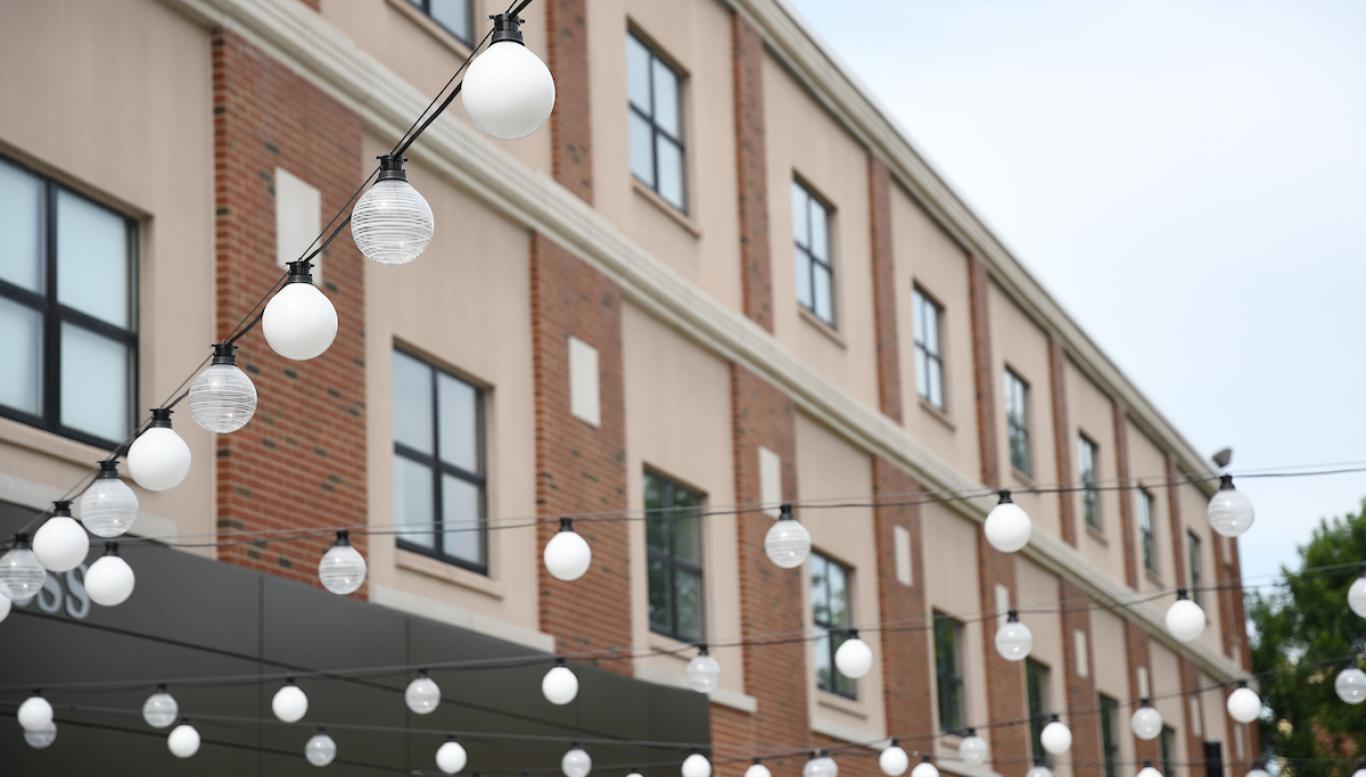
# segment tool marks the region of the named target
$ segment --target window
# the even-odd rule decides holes
[[[829,235],[831,208],[812,191],[799,181],[793,180],[791,192],[796,267],[795,274],[797,298],[801,306],[829,325],[835,326],[835,315],[833,299],[833,271]]]
[[[471,32],[472,22],[472,8],[471,0],[409,0],[410,4],[419,10],[461,41],[468,44],[472,42]]]
[[[1105,777],[1118,777],[1119,753],[1119,743],[1117,733],[1119,729],[1118,716],[1118,704],[1114,699],[1101,693],[1099,697],[1099,712],[1101,728],[1102,750]]]
[[[1157,560],[1154,523],[1155,503],[1152,493],[1146,488],[1140,487],[1138,491],[1137,504],[1141,537],[1141,551],[1144,568],[1150,572],[1157,573]]]
[[[1042,748],[1040,741],[1041,732],[1046,724],[1050,709],[1048,698],[1049,680],[1049,667],[1033,659],[1025,659],[1026,683],[1030,736],[1030,751],[1033,757],[1032,762],[1036,764],[1051,765],[1052,759]]]
[[[133,430],[137,364],[136,303],[136,229],[133,221],[47,179],[0,159],[0,231],[6,238],[0,253],[0,352],[5,358],[0,374],[0,414],[101,447],[113,447]]]
[[[395,466],[394,487],[395,521],[402,529],[397,541],[403,547],[486,574],[487,568],[485,498],[483,392],[466,381],[400,350],[394,350],[392,363]]]
[[[1079,474],[1082,485],[1082,509],[1087,525],[1099,531],[1103,529],[1101,522],[1099,495],[1097,478],[1098,445],[1083,434],[1078,437],[1077,453]]]
[[[1005,372],[1005,385],[1006,415],[1011,466],[1025,475],[1032,474],[1032,463],[1030,455],[1028,401],[1028,384],[1013,371],[1007,368]]]
[[[851,611],[850,570],[845,566],[814,551],[810,557],[812,610],[813,624],[818,635],[815,645],[816,659],[817,688],[851,698],[857,697],[855,681],[839,672],[834,665],[834,654],[845,640],[852,621]]]
[[[678,210],[686,212],[685,151],[682,128],[682,76],[654,51],[633,34],[628,34],[627,49],[629,146],[630,169],[634,176]]]
[[[1201,589],[1202,583],[1201,544],[1201,538],[1193,532],[1187,532],[1187,550],[1189,573],[1189,589],[1188,593],[1192,601],[1203,606]]]
[[[651,630],[684,642],[699,642],[705,639],[701,523],[698,512],[703,502],[702,494],[647,470],[644,476],[648,578],[649,617]]]
[[[917,393],[934,407],[942,411],[945,407],[943,387],[942,352],[940,332],[943,308],[916,286],[912,295],[912,307]]]
[[[1160,736],[1160,758],[1162,773],[1165,775],[1175,775],[1173,770],[1175,753],[1175,730],[1169,726],[1163,726]]]
[[[961,655],[963,624],[949,616],[936,612],[934,616],[934,644],[939,727],[941,731],[959,731],[964,725],[964,696]]]

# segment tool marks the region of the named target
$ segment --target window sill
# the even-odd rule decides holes
[[[1166,590],[1166,583],[1159,577],[1155,571],[1144,567],[1144,573],[1145,579],[1151,584],[1160,590]]]
[[[957,433],[956,425],[946,412],[935,406],[922,396],[917,394],[920,408],[946,427],[951,432]]]
[[[0,440],[31,451],[35,453],[84,467],[89,467],[90,463],[108,457],[108,450],[66,437],[58,433],[5,417],[0,417]]]
[[[847,343],[843,336],[830,324],[821,319],[798,302],[797,307],[800,318],[842,349],[847,349]]]
[[[857,699],[853,699],[820,689],[816,689],[817,702],[819,706],[834,710],[857,718],[861,720],[866,720],[868,716],[866,711],[862,707]]]
[[[658,209],[695,238],[700,238],[702,234],[700,228],[691,216],[683,212],[665,200],[655,191],[632,175],[630,179],[634,192]]]
[[[649,650],[659,655],[676,657],[686,663],[690,661],[695,651],[694,645],[657,632],[651,631],[648,635],[647,646]]]
[[[1010,467],[1012,477],[1016,483],[1025,489],[1033,488],[1036,484],[1032,476],[1012,464]]]
[[[505,595],[504,586],[494,579],[454,565],[411,551],[396,547],[396,566],[465,588],[492,598],[502,600]]]
[[[396,9],[455,55],[462,61],[471,54],[470,45],[413,6],[408,0],[387,0],[388,5]]]
[[[1103,546],[1108,546],[1109,544],[1108,538],[1099,530],[1089,524],[1086,524],[1086,532],[1091,539]]]

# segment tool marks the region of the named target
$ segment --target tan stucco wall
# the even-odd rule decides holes
[[[139,364],[137,408],[141,418],[204,356],[213,336],[213,150],[210,33],[158,2],[97,3],[57,0],[38,3],[7,3],[0,7],[0,105],[0,151],[51,175],[68,186],[139,220]],[[87,474],[108,452],[0,419],[0,498],[40,508]],[[167,493],[138,492],[142,510],[133,531],[153,536],[213,532],[215,524],[213,440],[182,411],[174,424],[191,449],[194,464],[184,484]]]
[[[1134,759],[1133,737],[1129,722],[1132,711],[1129,687],[1127,656],[1123,621],[1117,615],[1099,609],[1090,611],[1093,665],[1092,670],[1098,693],[1105,694],[1119,703],[1118,711],[1115,717],[1115,735],[1119,742],[1120,761],[1127,763]]]
[[[1080,481],[1080,464],[1077,453],[1079,436],[1084,434],[1099,446],[1096,479],[1101,486],[1113,486],[1117,479],[1117,464],[1112,402],[1069,358],[1064,373],[1070,430],[1066,436],[1074,480]],[[1101,532],[1095,532],[1086,522],[1082,506],[1083,497],[1079,490],[1073,497],[1078,547],[1089,562],[1105,571],[1112,579],[1124,581],[1123,551],[1119,497],[1128,492],[1111,489],[1099,491]]]
[[[1047,709],[1058,714],[1066,714],[1066,667],[1064,663],[1062,630],[1058,578],[1033,562],[1021,559],[1016,562],[1017,606],[1022,621],[1030,628],[1034,643],[1029,657],[1046,665],[1049,669],[1049,684],[1045,692]],[[1071,766],[1061,759],[1053,769],[1055,777],[1071,777]],[[1050,612],[1032,612],[1032,610],[1053,610]]]
[[[1151,673],[1150,687],[1153,704],[1163,716],[1164,723],[1176,731],[1173,760],[1177,762],[1185,762],[1187,758],[1185,738],[1186,722],[1185,711],[1190,699],[1178,695],[1181,689],[1178,659],[1175,653],[1155,641],[1149,640]]]

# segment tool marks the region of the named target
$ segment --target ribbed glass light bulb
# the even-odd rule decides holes
[[[720,665],[709,653],[706,646],[700,646],[698,654],[689,663],[686,669],[686,678],[688,686],[694,691],[708,693],[716,689],[719,685],[721,669]]]
[[[976,733],[975,729],[967,729],[967,734],[961,741],[959,745],[959,758],[968,764],[975,765],[984,763],[988,753],[988,746],[985,740]]]
[[[765,553],[772,562],[782,568],[788,569],[797,567],[803,564],[809,556],[811,545],[810,533],[795,519],[790,505],[783,505],[780,510],[780,516],[767,532],[764,543]]]
[[[837,777],[839,771],[837,762],[824,750],[817,749],[803,766],[802,777]]]
[[[310,764],[319,767],[324,767],[332,763],[337,754],[337,746],[334,740],[327,734],[325,729],[320,728],[317,733],[308,740],[305,746],[305,757]]]
[[[147,698],[143,706],[143,715],[145,723],[155,728],[164,728],[174,723],[179,712],[176,700],[166,690],[165,686],[159,686],[157,691]]]
[[[214,356],[215,363],[204,369],[190,387],[188,398],[190,412],[197,424],[208,431],[221,434],[234,432],[246,425],[254,414],[258,399],[256,390],[252,381],[233,361],[219,362],[220,358],[233,359],[230,353],[227,357]]]
[[[76,511],[86,530],[97,537],[111,538],[123,535],[135,521],[139,505],[135,492],[118,477],[117,466],[113,460],[101,461],[99,475],[85,491],[77,502]]]
[[[1032,649],[1033,642],[1031,630],[1024,624],[1019,622],[1017,612],[1012,610],[1008,612],[1007,620],[998,630],[994,638],[995,648],[999,655],[1010,661],[1021,661],[1028,657]]]
[[[1246,532],[1252,526],[1255,519],[1255,511],[1250,499],[1241,491],[1235,489],[1231,475],[1222,475],[1221,485],[1209,502],[1207,509],[1207,521],[1214,530],[1224,537],[1236,537]]]
[[[416,678],[412,680],[405,690],[405,703],[411,711],[417,714],[429,714],[436,709],[441,699],[441,692],[439,686],[430,678],[425,670],[421,670]]]
[[[14,603],[23,604],[32,599],[42,588],[47,572],[33,552],[27,534],[15,534],[14,546],[0,558],[0,585],[3,585],[8,596]]]
[[[337,532],[337,542],[320,559],[318,572],[320,581],[328,591],[341,595],[349,595],[359,589],[365,580],[367,565],[363,556],[349,543],[349,532],[342,530]]]
[[[1348,597],[1349,607],[1353,613],[1361,617],[1366,618],[1366,573],[1356,579],[1349,588]]]
[[[592,767],[592,760],[588,753],[581,748],[575,745],[563,755],[561,763],[562,773],[567,777],[587,777]]]
[[[44,749],[51,745],[55,740],[57,734],[57,730],[55,722],[49,722],[47,725],[35,730],[24,730],[24,736],[25,742],[31,747],[35,749]]]
[[[1163,728],[1163,719],[1159,711],[1145,699],[1131,717],[1131,730],[1138,739],[1148,741],[1156,739],[1161,733]]]
[[[352,211],[351,230],[356,245],[368,259],[386,265],[402,265],[419,258],[430,242],[434,232],[434,218],[429,204],[407,181],[402,169],[402,161],[392,157],[384,157],[381,161],[381,172],[378,181],[362,195]]]
[[[1348,667],[1338,674],[1335,680],[1335,691],[1341,700],[1352,705],[1360,704],[1366,700],[1366,673],[1355,667]]]

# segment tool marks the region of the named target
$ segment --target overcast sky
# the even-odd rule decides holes
[[[907,133],[918,149],[1153,402],[1203,453],[1234,446],[1233,470],[1366,460],[1366,2],[1238,2],[1046,0],[865,0],[856,7],[827,0],[789,0]],[[1366,474],[1241,482],[1257,506],[1257,524],[1242,540],[1244,577],[1274,574],[1322,517],[1356,510],[1366,493]]]

